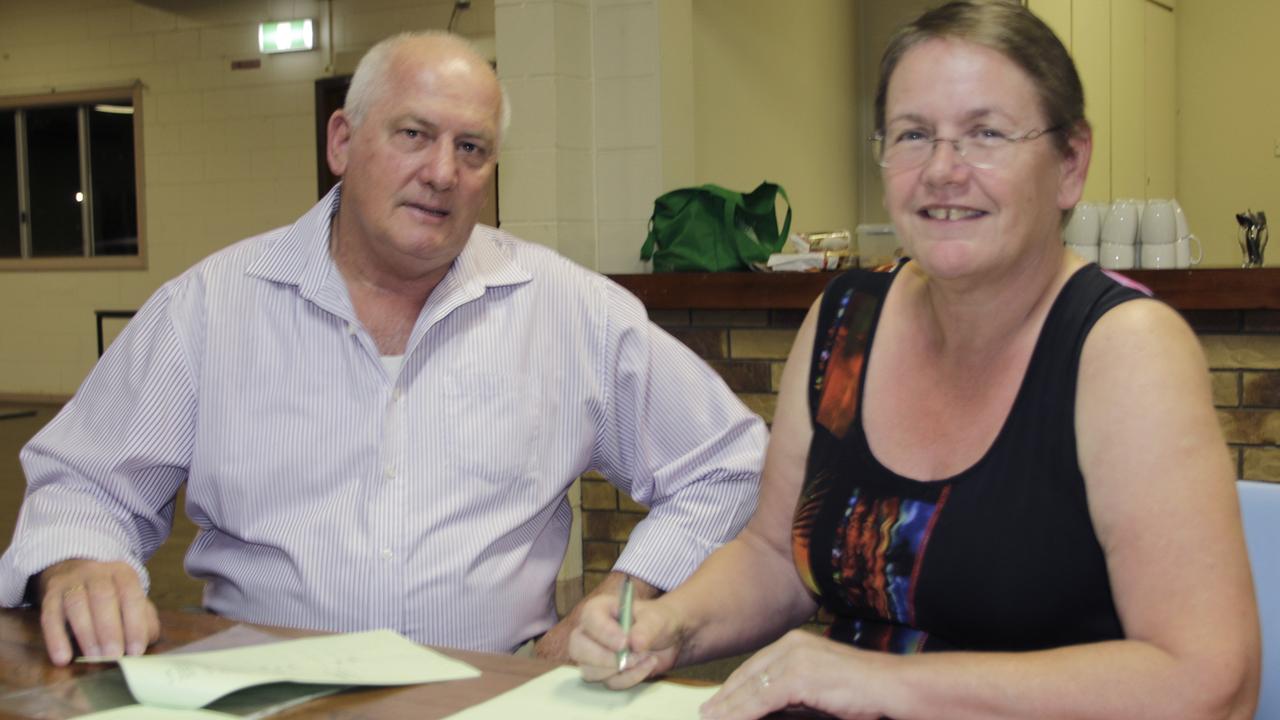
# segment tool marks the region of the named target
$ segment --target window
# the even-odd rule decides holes
[[[140,85],[134,87],[19,97],[0,97],[0,270],[34,269],[145,268],[142,217]]]

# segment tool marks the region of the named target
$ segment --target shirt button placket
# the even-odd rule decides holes
[[[380,482],[372,491],[377,500],[373,505],[375,527],[379,528],[377,550],[378,563],[382,566],[383,581],[386,587],[384,624],[398,629],[403,621],[403,598],[405,578],[397,558],[397,549],[404,541],[404,518],[400,510],[405,505],[404,484],[401,480],[405,458],[406,415],[404,391],[398,384],[390,388],[386,395],[384,435],[382,439],[383,457]]]

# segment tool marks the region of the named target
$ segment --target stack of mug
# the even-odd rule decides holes
[[[1188,268],[1202,259],[1202,249],[1198,239],[1190,232],[1185,214],[1175,200],[1153,199],[1145,202],[1132,199],[1120,199],[1109,205],[1083,202],[1076,206],[1063,233],[1068,248],[1087,261],[1096,262],[1108,269],[1147,269]]]

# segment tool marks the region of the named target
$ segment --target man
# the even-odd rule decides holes
[[[561,658],[575,613],[556,625],[552,589],[568,540],[571,516],[565,493],[573,479],[592,467],[651,509],[599,592],[616,592],[624,572],[637,578],[639,595],[652,595],[683,580],[715,546],[732,537],[753,510],[766,431],[703,363],[649,321],[640,303],[616,285],[543,249],[476,223],[494,167],[507,108],[488,63],[455,36],[431,33],[393,37],[370,50],[357,69],[346,104],[328,123],[328,160],[343,182],[293,225],[232,245],[166,284],[146,303],[69,404],[21,453],[30,486],[12,545],[0,561],[0,604],[40,601],[47,650],[57,665],[71,661],[73,636],[84,655],[140,654],[159,633],[143,564],[170,530],[176,491],[186,482],[186,511],[201,530],[185,557],[188,573],[206,582],[204,604],[211,611],[246,621],[334,630],[392,627],[420,642],[507,652],[542,633],[538,654]]]

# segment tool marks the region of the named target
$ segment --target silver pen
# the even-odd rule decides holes
[[[625,576],[621,592],[619,615],[619,622],[624,635],[629,636],[632,623],[633,584],[630,576]],[[624,647],[616,652],[618,672],[622,672],[626,667],[629,656],[629,647]]]

